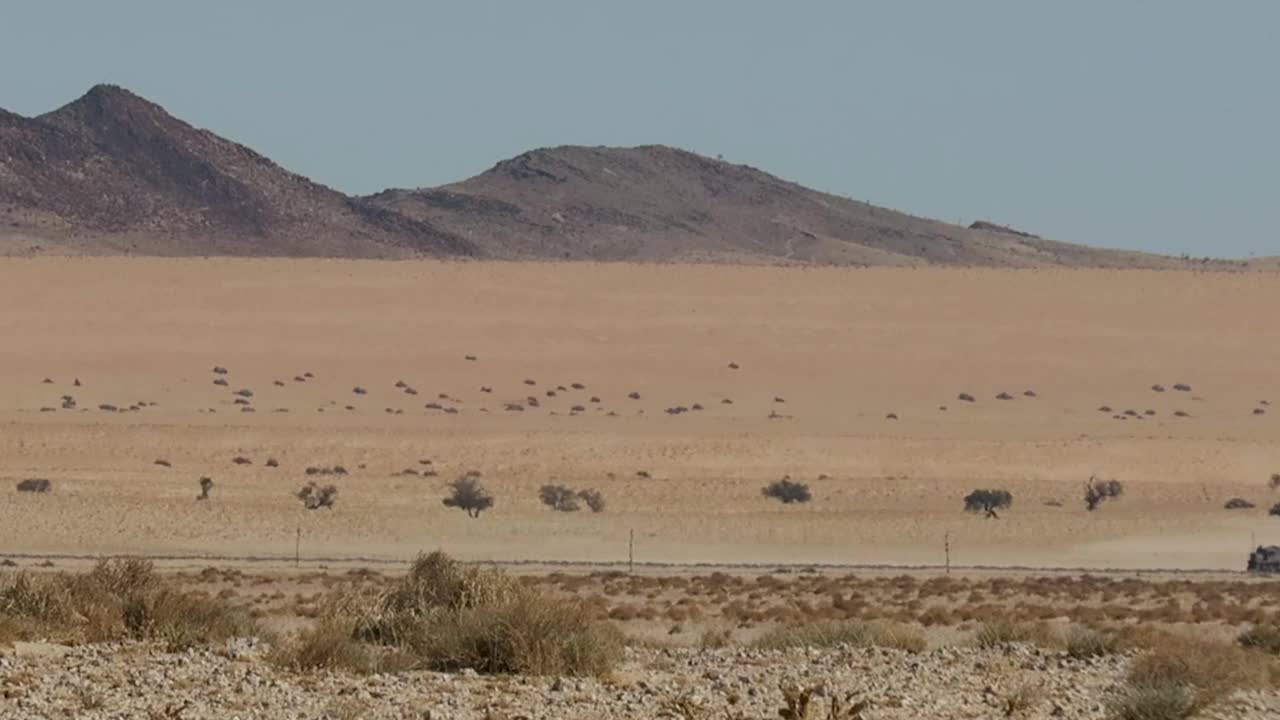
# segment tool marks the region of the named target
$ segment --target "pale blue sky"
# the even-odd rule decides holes
[[[348,192],[368,193],[390,186],[425,186],[465,178],[528,148],[560,144],[671,144],[749,164],[813,187],[949,221],[990,219],[1063,240],[1195,255],[1280,254],[1276,215],[1280,190],[1280,3],[1272,0],[965,0],[853,2],[540,0],[497,2],[163,0],[90,2],[0,0],[0,106],[27,115],[53,109],[102,81],[124,85],[195,124],[245,143],[296,171]]]

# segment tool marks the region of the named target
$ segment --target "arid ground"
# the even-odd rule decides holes
[[[1044,568],[1241,570],[1251,543],[1280,542],[1280,521],[1266,511],[1280,496],[1267,482],[1280,466],[1280,357],[1280,281],[1269,273],[868,269],[272,260],[66,259],[0,260],[0,552],[17,556],[117,554],[293,558],[296,541],[304,558],[403,560],[439,546],[469,561],[626,562],[631,532],[638,563],[941,565],[948,534],[953,564]],[[442,504],[448,481],[477,470],[497,505],[476,520]],[[538,489],[547,482],[600,490],[608,504],[603,512],[557,512],[539,502]],[[962,497],[976,488],[1008,489],[1014,505],[993,520],[963,511]],[[336,507],[308,512],[292,494],[310,478],[337,485]],[[785,476],[811,487],[813,501],[789,506],[761,496],[761,486]],[[1123,482],[1124,496],[1086,512],[1081,489],[1091,475]],[[17,481],[49,479],[49,493],[18,493]],[[308,478],[305,468],[337,466],[348,474]],[[214,481],[209,501],[195,500],[202,475]],[[1233,496],[1256,503],[1254,509],[1224,510]]]

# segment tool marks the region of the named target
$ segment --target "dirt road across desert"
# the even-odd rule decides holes
[[[1280,542],[1280,519],[1266,514],[1280,494],[1267,486],[1280,461],[1280,345],[1280,277],[1268,273],[940,270],[333,261],[54,258],[0,260],[0,553],[293,556],[296,544],[309,557],[400,559],[437,546],[469,560],[625,561],[633,530],[636,560],[667,563],[941,563],[947,535],[956,565],[1241,570],[1251,543]],[[478,470],[497,505],[477,520],[442,504],[448,480]],[[604,512],[557,512],[540,503],[537,490],[546,483],[598,489],[608,502]],[[994,520],[963,512],[962,498],[976,488],[1008,489],[1014,505]],[[1087,513],[1081,489],[1091,474],[1124,482],[1125,496]],[[761,486],[785,476],[811,487],[812,502],[788,506],[761,496]],[[334,509],[309,511],[292,495],[309,479],[335,484],[339,493]],[[49,493],[18,493],[18,481],[49,479]],[[341,465],[346,475],[307,476],[306,469]],[[208,501],[196,501],[202,475],[214,482]],[[1252,501],[1254,509],[1224,510],[1234,496]]]

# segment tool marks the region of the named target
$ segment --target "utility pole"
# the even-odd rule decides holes
[[[300,539],[301,533],[300,522],[296,528],[295,547],[295,568],[299,567],[300,563]]]
[[[633,575],[634,571],[634,529],[629,530],[629,568],[628,573]]]
[[[948,530],[944,534],[945,567],[945,574],[950,575],[950,543],[949,538],[950,534]]]

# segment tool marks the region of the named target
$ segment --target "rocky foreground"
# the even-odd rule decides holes
[[[1030,645],[991,649],[949,647],[916,654],[885,648],[793,651],[658,649],[630,649],[620,670],[605,679],[497,677],[419,672],[365,677],[318,673],[294,674],[276,669],[264,660],[262,646],[236,640],[223,649],[168,653],[156,645],[134,644],[73,647],[21,643],[0,652],[0,717],[10,720],[51,718],[282,719],[286,718],[547,719],[582,718],[777,718],[786,704],[784,686],[815,687],[810,718],[826,718],[833,697],[843,702],[843,718],[1108,718],[1107,699],[1117,692],[1129,659],[1123,656],[1078,660]],[[1280,718],[1280,692],[1239,692],[1203,716],[1219,718]]]

